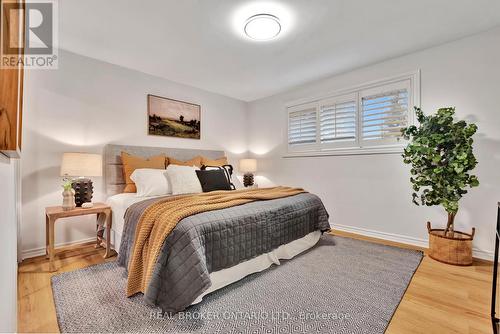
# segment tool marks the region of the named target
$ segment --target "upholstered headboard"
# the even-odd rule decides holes
[[[106,193],[109,196],[120,193],[122,193],[125,186],[125,182],[123,174],[123,167],[121,157],[121,152],[123,151],[133,155],[140,156],[146,158],[163,153],[167,156],[180,160],[188,160],[199,155],[211,159],[215,159],[225,155],[225,151],[215,150],[183,149],[176,148],[154,147],[119,145],[110,144],[105,146],[104,151],[104,170]]]

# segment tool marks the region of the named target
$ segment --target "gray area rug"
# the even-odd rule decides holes
[[[125,298],[126,275],[123,268],[112,262],[57,275],[51,279],[60,332],[82,332],[86,333],[105,332],[176,333],[378,333],[384,332],[422,258],[421,252],[380,245],[353,239],[324,235],[316,246],[293,259],[259,273],[248,276],[242,280],[206,296],[203,302],[175,315],[162,315],[158,309],[145,305],[141,295]]]

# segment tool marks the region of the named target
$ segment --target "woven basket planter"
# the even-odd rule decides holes
[[[455,230],[453,236],[450,235],[444,236],[444,229],[432,229],[429,221],[427,225],[429,236],[429,256],[433,259],[448,264],[462,266],[467,266],[472,264],[472,242],[476,228],[472,228],[472,234],[456,231]]]

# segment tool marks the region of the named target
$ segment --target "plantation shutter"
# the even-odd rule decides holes
[[[352,145],[355,140],[356,142],[356,119],[357,109],[356,94],[351,94],[346,96],[341,96],[330,99],[320,101],[319,124],[320,122],[320,143],[324,146],[330,144],[333,146],[341,146]]]
[[[367,90],[361,93],[361,116],[361,126],[360,133],[362,145],[370,145],[382,143],[397,143],[402,136],[401,129],[409,125],[409,107],[410,103],[409,98],[410,84],[409,79],[401,82],[391,84],[380,87]]]
[[[317,103],[312,103],[310,104],[289,108],[288,113],[288,142],[289,146],[301,146],[299,147],[314,145],[317,143],[318,123]]]
[[[393,78],[367,84],[322,98],[310,99],[307,103],[297,104],[290,104],[287,109],[288,150],[294,155],[303,152],[307,154],[330,155],[329,151],[337,151],[341,154],[355,154],[395,152],[400,152],[406,143],[402,138],[402,129],[414,123],[413,105],[418,105],[420,100],[419,79],[419,71],[411,74],[405,74]]]

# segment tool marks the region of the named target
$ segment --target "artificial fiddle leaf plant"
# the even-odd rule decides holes
[[[454,122],[455,108],[440,108],[435,115],[426,116],[420,108],[415,107],[418,122],[418,126],[413,125],[402,129],[403,137],[410,141],[403,154],[404,163],[411,165],[411,174],[410,181],[413,187],[413,202],[417,205],[442,205],[448,214],[448,220],[444,235],[453,234],[454,228],[454,219],[459,207],[458,202],[468,189],[479,185],[478,177],[469,173],[478,164],[473,152],[473,141],[472,136],[477,132],[477,126],[473,124],[467,124],[464,120]]]
[[[72,188],[72,182],[69,180],[63,180],[63,182],[62,186],[65,191],[71,190]]]

